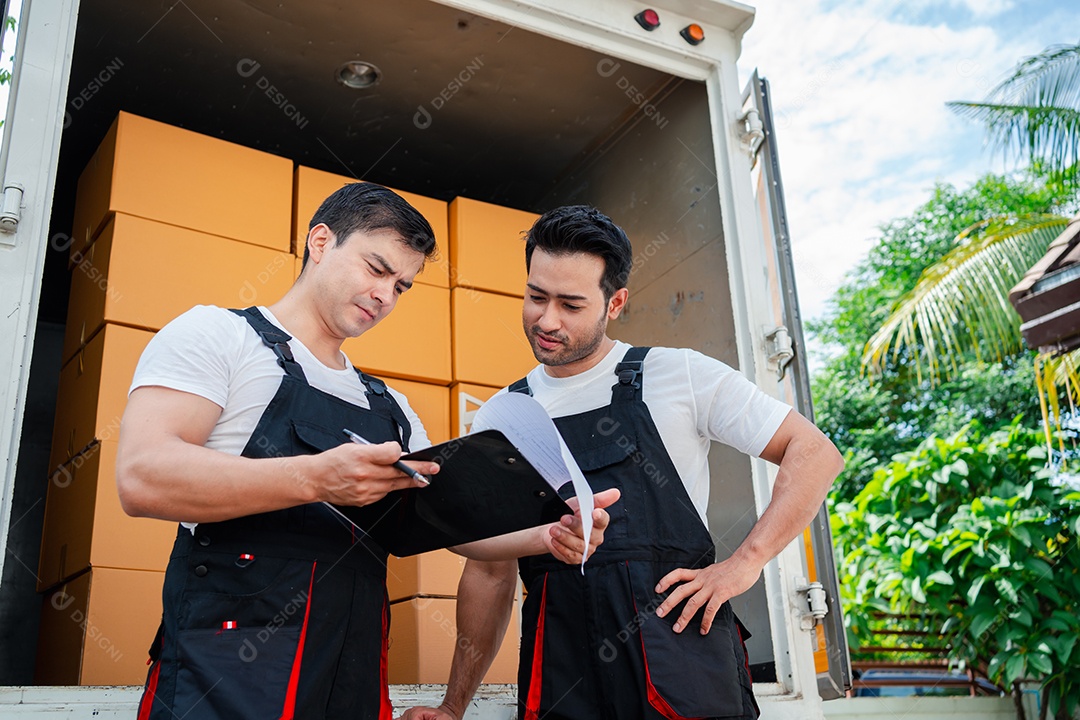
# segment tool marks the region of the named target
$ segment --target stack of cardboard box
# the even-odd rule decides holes
[[[145,677],[146,652],[161,615],[160,589],[176,529],[175,523],[127,517],[120,507],[115,485],[116,443],[127,392],[138,358],[155,331],[197,303],[236,307],[273,304],[300,274],[308,222],[323,198],[355,179],[298,166],[278,157],[122,112],[80,178],[71,253],[72,284],[53,443],[38,587],[44,595],[36,681],[40,684],[140,684]],[[464,433],[477,406],[535,364],[519,322],[525,279],[522,237],[535,215],[462,198],[450,203],[401,192],[432,224],[440,250],[387,320],[343,347],[354,363],[406,394],[435,444]],[[445,682],[453,651],[456,584],[464,561],[446,550],[390,561],[388,583],[392,609],[390,679],[393,683]],[[486,682],[515,682],[517,628],[514,622]]]
[[[260,271],[277,268],[262,286],[268,296],[283,293],[293,279],[294,264],[289,245],[292,164],[284,159],[126,114],[121,113],[80,178],[71,251],[72,282],[51,458],[52,473],[47,496],[38,587],[44,594],[36,680],[45,684],[120,684],[141,682],[145,674],[146,651],[160,618],[160,590],[176,524],[127,517],[120,508],[115,485],[116,443],[128,387],[139,357],[155,330],[199,302],[233,305],[248,286],[258,286]]]

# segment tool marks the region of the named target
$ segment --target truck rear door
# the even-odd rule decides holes
[[[789,229],[780,171],[768,82],[755,71],[743,92],[744,137],[749,139],[752,162],[753,183],[768,260],[774,325],[766,334],[770,367],[774,367],[783,398],[813,422],[813,411],[802,323],[797,297]],[[804,535],[807,587],[820,582],[827,613],[817,620],[811,633],[819,693],[824,700],[842,697],[851,686],[850,662],[840,602],[832,541],[827,509],[824,504]],[[815,586],[808,596],[820,595]]]
[[[6,115],[3,119],[0,155],[0,323],[0,447],[0,467],[4,468],[0,488],[0,570],[9,559],[19,560],[18,548],[8,547],[9,530],[20,517],[12,518],[15,476],[34,338],[59,150],[78,5],[76,0],[24,0],[19,18]],[[25,577],[27,571],[20,567],[11,571]],[[6,2],[4,19],[12,3]]]

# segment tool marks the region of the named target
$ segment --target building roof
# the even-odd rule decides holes
[[[1027,344],[1044,352],[1065,352],[1080,345],[1080,216],[1072,220],[1061,234],[1051,243],[1046,254],[1030,268],[1018,284],[1010,291],[1009,300],[1023,320],[1021,331]]]

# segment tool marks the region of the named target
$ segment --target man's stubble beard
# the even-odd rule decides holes
[[[539,347],[535,335],[539,332],[539,328],[535,325],[527,331],[527,336],[535,358],[539,362],[547,366],[555,367],[567,365],[578,361],[592,354],[602,342],[606,333],[606,316],[601,316],[594,328],[594,332],[584,339],[572,345],[564,344],[561,348],[550,351]]]

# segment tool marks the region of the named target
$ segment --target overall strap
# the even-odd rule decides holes
[[[399,434],[402,447],[405,452],[409,452],[409,443],[411,436],[411,425],[399,404],[389,391],[385,383],[381,380],[365,373],[358,368],[354,368],[365,387],[371,410],[389,415],[399,427]]]
[[[526,394],[532,397],[533,393],[530,386],[529,387],[527,376],[516,381],[508,387],[508,392],[514,392]]]
[[[612,403],[623,401],[640,401],[642,396],[643,362],[651,347],[631,347],[625,354],[622,360],[617,365],[615,371],[618,382],[612,386]]]
[[[229,309],[234,313],[245,319],[260,337],[264,344],[271,348],[277,357],[278,364],[282,367],[286,374],[306,384],[306,376],[301,366],[295,360],[288,342],[293,338],[266,319],[257,307],[253,306],[242,310],[238,309]]]

